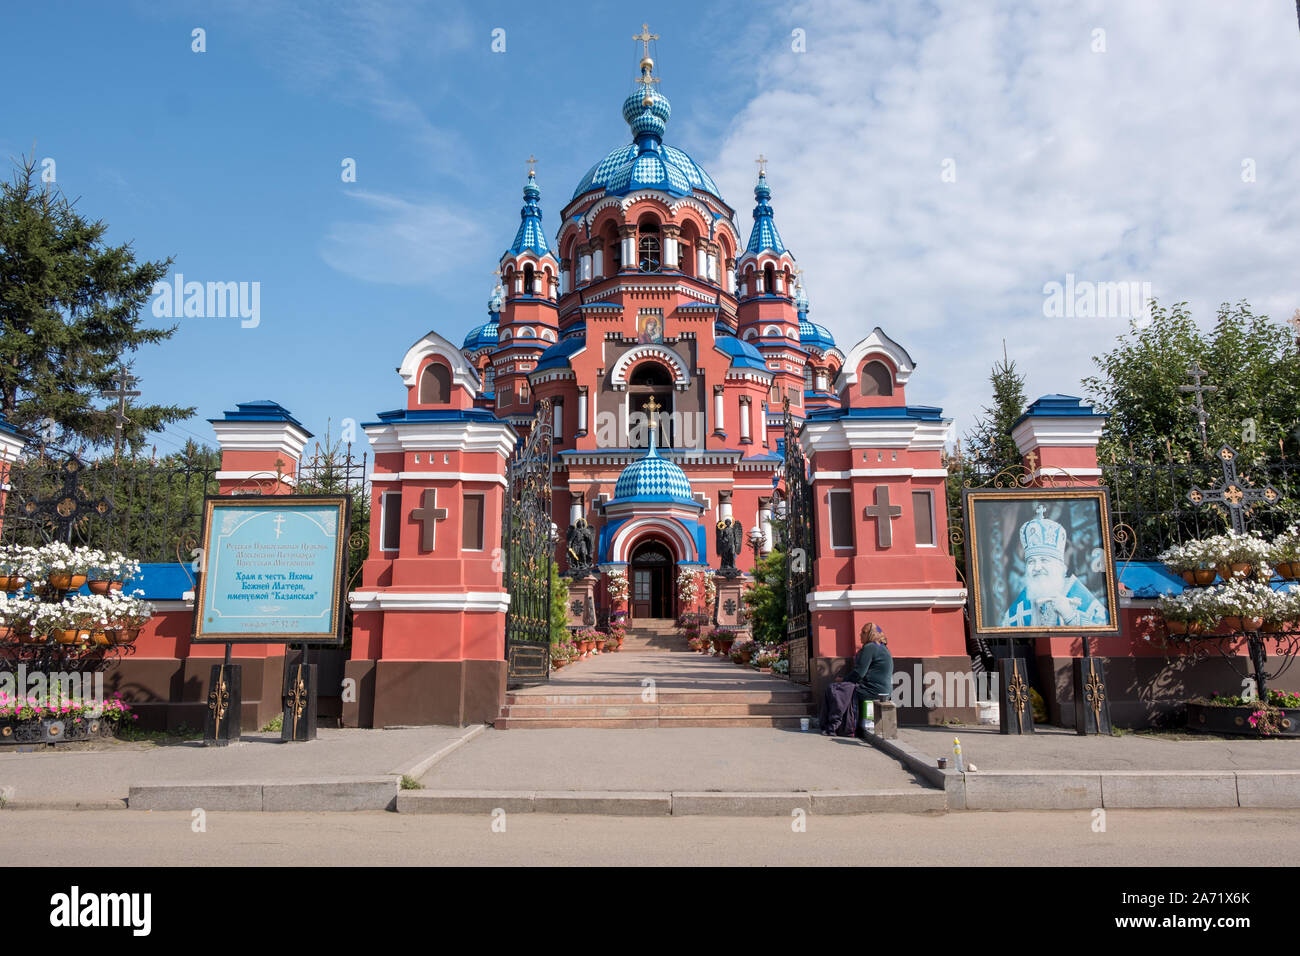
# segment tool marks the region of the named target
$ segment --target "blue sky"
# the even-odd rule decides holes
[[[0,152],[55,159],[58,184],[143,258],[171,257],[188,280],[260,282],[261,325],[242,329],[237,319],[185,318],[172,341],[139,353],[134,366],[148,400],[198,406],[196,417],[159,437],[160,452],[211,433],[205,421],[239,401],[272,397],[321,434],[327,419],[364,421],[403,402],[395,367],[410,344],[432,328],[457,341],[483,318],[497,258],[515,233],[527,156],[536,154],[548,230],[585,169],[629,137],[618,110],[635,77],[639,46],[630,39],[645,18],[660,36],[654,55],[673,111],[666,140],[687,150],[716,178],[747,236],[757,152],[767,154],[778,227],[803,269],[814,312],[846,348],[879,324],[918,360],[908,400],[944,406],[963,431],[987,396],[986,376],[1003,342],[1029,375],[1029,393],[1079,392],[1078,377],[1127,324],[1123,319],[1045,318],[1044,282],[1142,280],[1163,300],[1187,299],[1204,322],[1219,302],[1243,298],[1280,319],[1300,305],[1300,36],[1290,0],[1060,4],[660,3],[655,5],[271,3],[57,3],[8,9],[0,56],[7,97],[0,126]],[[341,182],[342,159],[356,159],[357,182]],[[206,53],[191,52],[193,28],[206,30]],[[491,51],[496,28],[505,29],[506,53]],[[795,52],[791,31],[803,30],[805,51]]]

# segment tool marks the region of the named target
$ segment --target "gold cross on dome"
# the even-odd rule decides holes
[[[534,155],[531,154],[526,162],[529,167],[529,176],[535,175],[535,166],[537,161]]]
[[[650,34],[648,24],[643,23],[642,34],[633,36],[634,41],[639,41],[643,43],[643,57],[649,57],[649,45],[650,41],[656,40],[660,37],[655,34]]]
[[[760,167],[760,176],[765,175],[765,167],[768,160],[761,152],[755,161]]]
[[[641,407],[652,415],[656,414],[663,406],[658,404],[653,396],[651,396],[650,400]]]

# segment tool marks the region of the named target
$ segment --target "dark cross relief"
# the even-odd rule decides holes
[[[128,373],[127,369],[122,367],[114,380],[117,389],[110,389],[102,390],[100,394],[103,398],[118,399],[118,407],[113,412],[115,423],[115,459],[119,456],[123,440],[124,431],[124,425],[130,421],[125,412],[127,399],[141,396],[141,391],[132,389],[136,379]]]
[[[1245,533],[1245,514],[1254,504],[1262,502],[1271,505],[1277,503],[1281,497],[1280,493],[1270,485],[1259,488],[1245,486],[1239,479],[1236,469],[1236,451],[1225,445],[1219,449],[1218,454],[1223,474],[1223,483],[1206,491],[1193,486],[1187,497],[1196,505],[1208,504],[1225,509],[1229,515],[1233,531],[1238,534]]]
[[[1187,376],[1193,380],[1195,384],[1191,385],[1180,385],[1178,390],[1195,394],[1195,405],[1202,444],[1206,444],[1208,440],[1206,427],[1207,417],[1202,398],[1203,393],[1218,391],[1216,386],[1202,384],[1201,379],[1209,373],[1200,368],[1198,361],[1194,361],[1186,371]]]
[[[877,535],[879,547],[883,549],[892,547],[892,520],[901,516],[902,510],[900,506],[891,505],[889,495],[889,487],[885,485],[877,485],[874,492],[875,504],[868,506],[864,509],[865,517],[877,519]]]
[[[81,473],[84,467],[78,459],[70,456],[60,466],[60,486],[50,498],[29,500],[23,503],[22,510],[24,517],[40,522],[51,528],[54,540],[67,542],[71,540],[72,529],[78,522],[92,514],[107,515],[112,509],[111,503],[105,498],[91,498],[86,495],[80,484]]]
[[[437,507],[437,489],[426,489],[423,493],[421,507],[411,511],[410,518],[422,524],[421,543],[421,549],[425,551],[434,551],[436,523],[444,519],[449,515],[447,509]]]

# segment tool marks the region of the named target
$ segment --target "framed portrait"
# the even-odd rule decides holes
[[[638,342],[642,344],[659,344],[663,342],[664,334],[664,319],[662,311],[642,311],[637,316]]]
[[[194,643],[254,642],[335,645],[343,642],[350,508],[349,495],[289,496],[231,495],[205,498],[201,559],[195,589]]]
[[[1055,636],[1113,636],[1120,633],[1118,596],[1112,547],[1108,490],[1102,487],[1073,488],[967,489],[963,496],[965,523],[967,577],[974,633],[984,636],[1022,637]]]

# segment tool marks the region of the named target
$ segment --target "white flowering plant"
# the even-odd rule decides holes
[[[1273,540],[1268,558],[1271,564],[1278,564],[1300,562],[1300,525],[1293,524]]]
[[[89,574],[92,579],[107,581],[124,582],[140,574],[140,562],[121,553],[92,550],[88,556],[90,564]]]
[[[1215,567],[1219,560],[1218,551],[1207,545],[1209,540],[1196,539],[1182,544],[1175,545],[1157,555],[1159,560],[1177,572],[1201,570]]]
[[[629,591],[627,572],[621,568],[616,568],[606,571],[606,590],[611,599],[617,602],[627,598]]]

